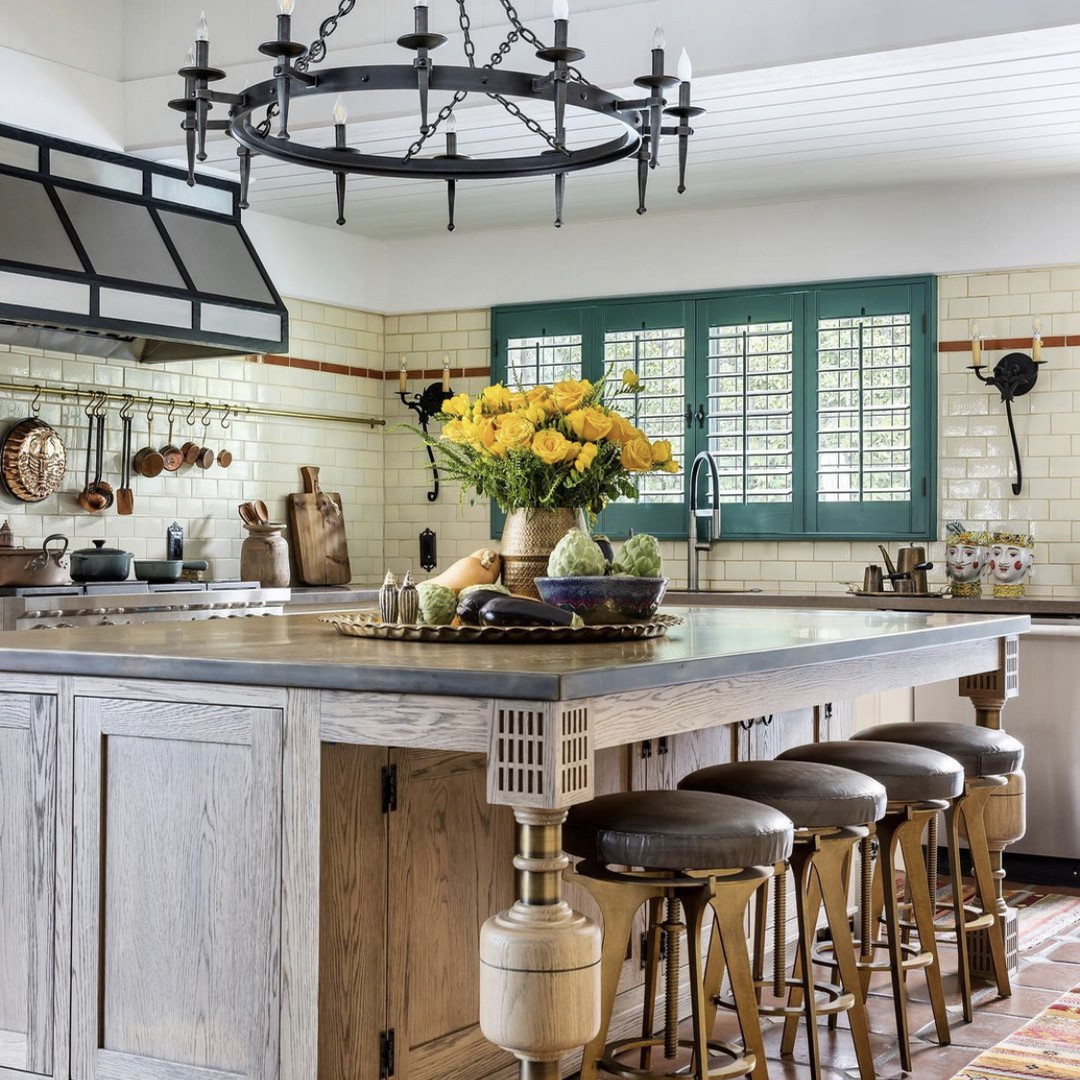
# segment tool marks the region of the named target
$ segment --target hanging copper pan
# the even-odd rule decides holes
[[[32,408],[35,414],[18,422],[7,433],[0,448],[0,478],[5,489],[14,497],[25,502],[39,502],[56,492],[62,485],[66,471],[66,449],[59,435],[52,427],[37,416],[37,397]]]

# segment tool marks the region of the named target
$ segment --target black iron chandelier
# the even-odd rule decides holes
[[[346,183],[349,174],[436,179],[448,184],[449,230],[453,232],[457,181],[554,175],[556,228],[562,226],[567,174],[637,157],[638,214],[645,214],[648,172],[659,164],[662,136],[678,138],[678,193],[684,193],[690,121],[704,110],[691,104],[691,64],[684,48],[675,77],[665,73],[664,32],[658,28],[653,42],[651,72],[634,80],[646,95],[630,101],[592,84],[575,66],[586,54],[569,44],[569,0],[553,0],[554,40],[550,47],[524,25],[510,0],[500,0],[511,27],[486,64],[478,65],[466,0],[456,0],[467,66],[434,64],[431,54],[448,41],[429,28],[428,0],[415,0],[413,32],[399,37],[396,44],[415,55],[411,63],[312,69],[327,56],[327,41],[357,0],[339,0],[337,11],[322,22],[317,39],[308,47],[292,40],[291,23],[295,0],[278,0],[277,39],[260,44],[258,51],[274,60],[273,77],[234,94],[209,88],[227,73],[210,65],[209,34],[205,14],[200,18],[193,48],[178,74],[184,79],[184,95],[168,104],[184,114],[189,186],[196,182],[195,161],[205,161],[207,131],[226,131],[239,145],[241,206],[247,209],[252,155],[261,154],[283,162],[329,171],[336,175],[337,223],[343,225]],[[402,153],[375,155],[347,145],[345,93],[376,91],[413,91],[419,100],[419,136]],[[547,148],[524,155],[473,158],[459,151],[454,109],[470,94],[484,94],[525,125]],[[289,137],[290,101],[333,94],[334,146],[310,146]],[[588,110],[622,123],[616,136],[572,149],[567,142],[567,107]],[[517,41],[526,42],[551,69],[542,74],[510,70],[501,66]],[[546,101],[552,105],[553,132],[522,111],[516,100]],[[451,100],[432,117],[428,112],[431,92],[451,93]],[[439,130],[446,140],[440,154],[423,154]],[[208,117],[215,104],[228,106],[228,120]],[[669,105],[663,92],[678,85],[678,103]]]

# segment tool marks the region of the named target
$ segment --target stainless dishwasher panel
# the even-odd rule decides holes
[[[1080,620],[1033,620],[1033,630],[1020,636],[1020,695],[1007,703],[1002,715],[1003,728],[1024,742],[1027,785],[1027,834],[1008,851],[1039,856],[1080,859]],[[973,708],[967,699],[959,697],[955,681],[918,687],[914,691],[915,720],[973,722]]]

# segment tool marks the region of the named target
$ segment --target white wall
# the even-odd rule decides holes
[[[467,309],[502,303],[856,278],[933,272],[938,274],[1074,262],[1080,247],[1080,182],[1068,178],[975,186],[929,187],[807,202],[719,210],[712,213],[509,231],[457,233],[388,244],[389,313]]]

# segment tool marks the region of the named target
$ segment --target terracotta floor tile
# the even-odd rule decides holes
[[[991,999],[981,1003],[976,998],[976,1010],[986,1013],[998,1013],[1026,1019],[1032,1018],[1057,1000],[1062,992],[1058,990],[1042,989],[1020,985],[1013,985],[1011,997],[1005,998],[991,997]]]
[[[950,1025],[952,1045],[981,1049],[988,1049],[1012,1034],[1027,1021],[1027,1017],[988,1012],[983,1009],[976,1009],[973,1019],[970,1023],[960,1020]]]
[[[1080,941],[1057,944],[1047,952],[1042,954],[1042,958],[1049,961],[1076,964],[1080,964]]]
[[[1022,968],[1018,976],[1013,980],[1016,985],[1054,989],[1065,991],[1080,985],[1080,965],[1042,962],[1034,962]]]
[[[892,1058],[878,1067],[881,1080],[893,1080],[898,1077],[904,1080],[949,1080],[961,1069],[977,1056],[980,1051],[970,1048],[951,1046],[944,1047],[928,1044],[919,1044],[913,1047],[912,1056],[913,1071],[908,1075],[901,1070],[898,1058]]]

